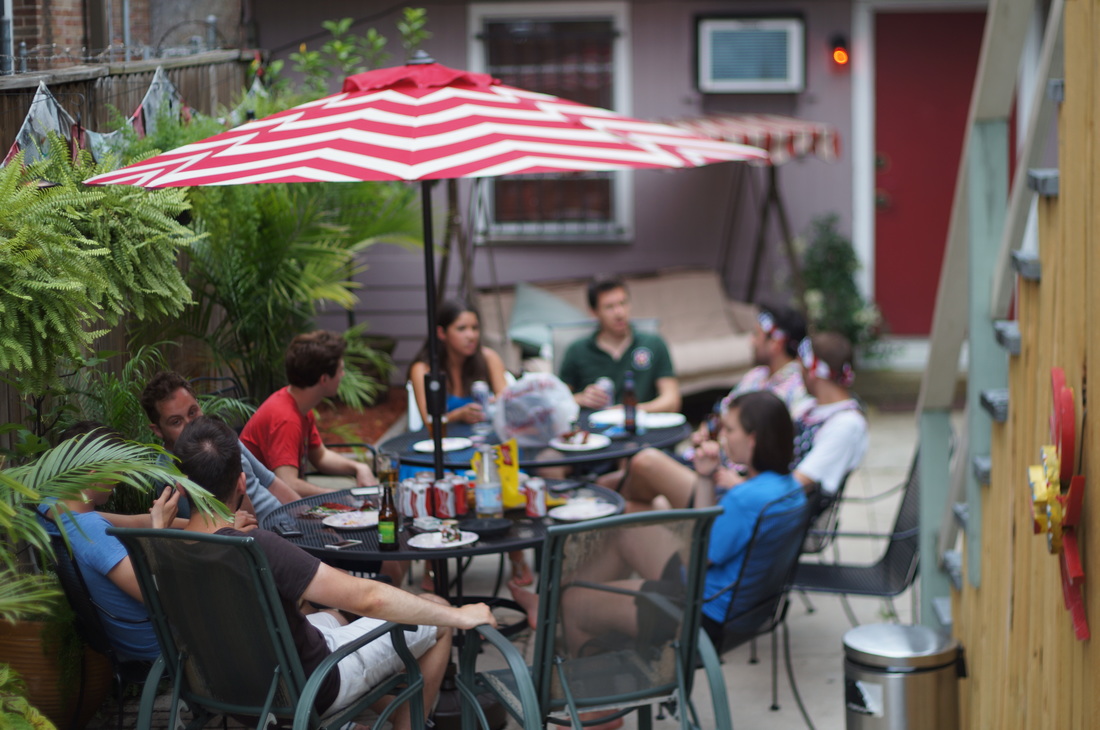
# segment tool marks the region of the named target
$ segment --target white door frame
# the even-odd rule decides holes
[[[985,10],[988,4],[983,0],[853,0],[852,12],[852,122],[851,139],[852,161],[852,233],[853,247],[862,268],[856,274],[856,285],[867,298],[874,300],[875,262],[875,79],[875,14],[884,11],[902,11]],[[927,338],[888,338],[892,346],[890,356],[882,366],[900,369],[923,369],[927,358]]]

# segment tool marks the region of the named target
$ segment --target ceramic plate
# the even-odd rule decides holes
[[[416,535],[407,540],[407,545],[414,548],[423,549],[447,549],[461,547],[475,543],[480,538],[477,534],[472,532],[460,531],[461,539],[457,541],[447,542],[442,542],[442,534],[439,532],[429,532]]]
[[[323,519],[322,523],[326,526],[337,529],[352,530],[364,529],[375,527],[378,523],[378,511],[356,511],[331,515]]]
[[[461,437],[448,437],[442,439],[442,448],[444,452],[460,450],[471,447],[473,444],[470,439]],[[413,450],[422,453],[432,453],[434,450],[434,444],[431,439],[416,442],[413,446]]]
[[[549,510],[548,515],[556,520],[573,522],[600,518],[614,514],[619,511],[617,505],[589,498],[572,500],[564,505]]]
[[[556,437],[549,442],[549,446],[560,451],[569,452],[583,452],[596,450],[604,448],[611,444],[611,439],[603,434],[589,433],[585,443],[572,443]]]

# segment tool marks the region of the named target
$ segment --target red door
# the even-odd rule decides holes
[[[925,336],[929,334],[973,82],[976,72],[985,19],[983,12],[877,13],[875,23],[876,172],[875,299],[892,334]]]

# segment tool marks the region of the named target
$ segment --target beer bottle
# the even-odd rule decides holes
[[[634,435],[637,431],[637,398],[634,381],[634,375],[632,371],[626,371],[624,375],[624,381],[621,402],[623,408],[624,424],[624,428],[629,433]]]
[[[394,484],[389,482],[382,485],[383,493],[378,518],[378,541],[380,550],[387,551],[394,551],[398,549],[397,533],[398,529],[398,518],[393,495]]]

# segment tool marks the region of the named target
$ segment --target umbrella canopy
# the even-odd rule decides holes
[[[674,126],[633,119],[610,111],[500,84],[489,75],[456,70],[432,62],[378,70],[348,77],[340,93],[244,124],[218,135],[89,180],[89,184],[132,184],[150,188],[276,182],[334,182],[437,179],[551,172],[693,167],[728,160],[767,160],[767,153],[758,148],[719,141]]]
[[[434,266],[428,180],[556,172],[695,167],[723,161],[767,161],[767,152],[758,148],[716,140],[670,125],[644,121],[547,95],[505,86],[489,75],[447,68],[424,57],[407,65],[348,76],[340,93],[298,106],[86,181],[89,185],[122,184],[152,188],[289,182],[422,181],[430,371],[428,386],[430,413],[438,418],[443,401],[436,349]],[[437,473],[442,476],[441,429],[435,429]]]

